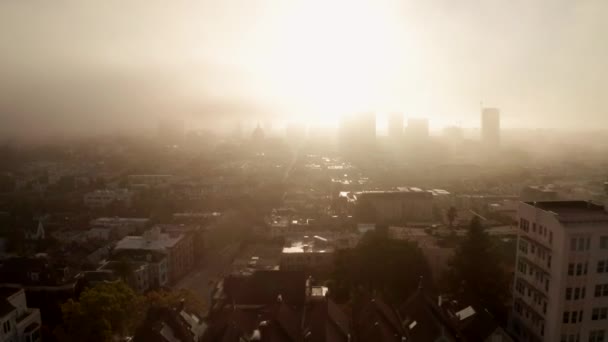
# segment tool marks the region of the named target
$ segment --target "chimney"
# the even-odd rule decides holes
[[[185,306],[185,300],[183,297],[182,300],[181,298],[178,306],[178,310],[176,311],[180,312],[184,310]]]
[[[438,297],[438,305],[441,309],[442,303],[442,297],[440,294]]]

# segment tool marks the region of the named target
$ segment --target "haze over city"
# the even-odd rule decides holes
[[[608,65],[608,0],[519,0],[350,0],[58,0],[53,2],[5,0],[0,3],[0,342],[608,342]]]
[[[4,47],[0,62],[0,112],[4,134],[110,132],[114,130],[150,130],[159,117],[181,118],[194,127],[216,127],[229,118],[257,121],[269,118],[281,123],[301,120],[309,124],[335,125],[341,115],[370,110],[381,112],[401,111],[408,117],[428,118],[435,129],[448,125],[477,126],[480,103],[502,108],[504,128],[597,129],[608,124],[605,86],[608,24],[604,19],[608,6],[605,1],[460,1],[301,1],[181,1],[169,3],[161,1],[58,1],[47,3],[5,1],[0,4],[0,41]]]

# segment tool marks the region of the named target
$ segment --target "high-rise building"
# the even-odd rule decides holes
[[[608,214],[606,207],[585,201],[544,201],[542,202],[521,202],[518,211],[519,223],[513,298],[512,331],[523,341],[608,341]]]
[[[429,124],[428,119],[420,118],[408,118],[408,124],[406,132],[406,137],[410,140],[418,141],[426,139],[429,137]]]
[[[481,129],[482,141],[485,146],[491,146],[495,147],[500,145],[500,112],[498,108],[483,108],[482,111],[481,123],[482,125]]]
[[[388,122],[388,133],[389,137],[393,140],[398,140],[402,139],[404,130],[404,120],[403,113],[397,112],[389,114]]]

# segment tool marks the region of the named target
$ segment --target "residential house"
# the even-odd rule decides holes
[[[37,342],[41,340],[41,335],[40,331],[41,323],[41,318],[39,309],[27,307],[25,291],[18,288],[0,287],[0,342]]]

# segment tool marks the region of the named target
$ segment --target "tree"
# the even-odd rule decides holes
[[[455,207],[451,206],[450,207],[447,212],[447,217],[449,224],[450,228],[453,227],[453,224],[455,220],[457,217],[457,210]]]
[[[187,310],[191,312],[199,313],[204,312],[205,306],[201,299],[192,291],[185,289],[178,289],[180,290],[170,291],[163,290],[150,292],[145,295],[145,305],[149,306],[174,307],[178,305],[183,301]]]
[[[470,224],[467,235],[457,247],[453,256],[449,262],[449,267],[445,275],[446,290],[464,300],[480,303],[501,319],[505,313],[505,304],[508,298],[510,281],[492,240],[484,231],[478,218],[474,217]]]
[[[414,243],[407,241],[389,239],[383,228],[376,231],[366,233],[356,248],[350,251],[344,251],[337,254],[335,266],[330,289],[330,293],[336,301],[343,302],[349,299],[355,292],[363,292],[368,294],[379,293],[394,302],[399,302],[404,300],[416,289],[420,275],[429,280],[430,274],[428,264],[420,248]]]
[[[57,328],[55,335],[59,341],[73,342],[80,341],[102,342],[111,341],[114,336],[125,336],[132,332],[137,321],[137,316],[132,314],[137,308],[140,302],[134,292],[123,282],[101,284],[82,292],[78,301],[70,300],[62,305],[63,325]]]

